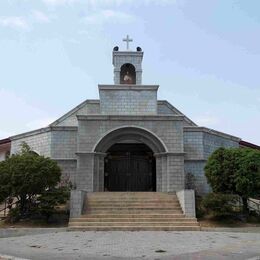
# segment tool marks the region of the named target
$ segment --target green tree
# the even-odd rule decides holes
[[[38,204],[37,205],[38,198],[49,191],[53,191],[56,189],[61,177],[61,170],[57,163],[49,158],[42,156],[40,156],[33,152],[27,144],[23,142],[22,148],[20,153],[12,155],[6,160],[0,163],[0,199],[2,200],[8,197],[16,198],[18,202],[16,207],[16,211],[19,212],[18,218],[28,217]]]
[[[213,191],[217,193],[234,194],[241,196],[243,203],[243,208],[245,213],[249,212],[247,202],[248,198],[253,197],[258,197],[260,194],[260,152],[256,150],[251,149],[233,148],[219,148],[210,156],[205,167],[205,174],[207,178],[208,182],[211,186]]]

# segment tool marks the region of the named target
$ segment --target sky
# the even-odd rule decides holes
[[[85,100],[98,98],[97,84],[113,84],[112,48],[117,45],[121,50],[125,50],[125,43],[121,41],[128,33],[134,41],[130,45],[133,51],[138,45],[144,50],[143,71],[143,84],[160,84],[158,98],[168,101],[199,125],[207,127],[239,137],[246,141],[260,145],[260,0],[254,0],[121,0],[1,0],[0,5],[0,138],[4,138],[17,134],[46,126]]]

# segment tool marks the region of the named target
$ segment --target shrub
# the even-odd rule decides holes
[[[252,197],[252,198],[260,196],[260,152],[256,150],[251,149],[233,148],[219,148],[210,156],[205,167],[205,174],[207,178],[209,184],[211,185],[213,192],[217,193],[234,194],[241,196],[243,203],[243,209],[245,214],[248,214],[248,207],[247,202],[248,198]]]
[[[23,142],[22,148],[20,153],[12,155],[6,160],[0,163],[0,199],[3,200],[9,197],[17,199],[16,208],[10,211],[10,216],[15,220],[23,218],[27,218],[34,214],[36,211],[40,212],[46,216],[46,218],[53,212],[56,205],[61,202],[67,200],[68,196],[63,187],[57,187],[61,178],[61,170],[57,163],[49,158],[42,156],[40,156],[33,152],[27,144]]]
[[[235,206],[237,200],[237,196],[232,195],[228,194],[213,193],[209,193],[202,199],[201,204],[202,206],[209,215],[216,216],[229,216],[234,214],[235,210],[234,206]]]

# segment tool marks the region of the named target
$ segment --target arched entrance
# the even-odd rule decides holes
[[[153,152],[147,145],[139,143],[118,143],[113,145],[108,149],[107,154],[105,158],[104,174],[104,191],[156,191],[156,170],[155,159],[153,155]]]
[[[102,137],[95,146],[93,151],[96,155],[95,173],[94,174],[93,183],[96,188],[93,190],[104,191],[161,191],[162,168],[159,154],[164,154],[167,152],[165,146],[157,136],[148,130],[139,127],[125,126],[111,131]],[[159,158],[159,164],[156,163]]]

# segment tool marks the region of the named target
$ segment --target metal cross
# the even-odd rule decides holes
[[[129,42],[133,42],[133,39],[130,39],[129,36],[128,34],[127,37],[124,39],[122,40],[126,42],[127,46],[127,50],[129,50]]]

